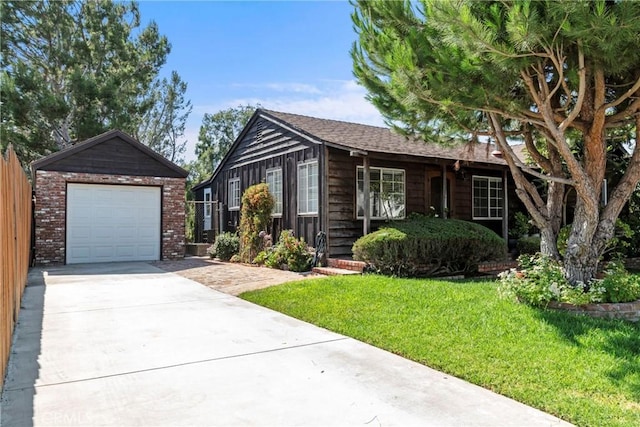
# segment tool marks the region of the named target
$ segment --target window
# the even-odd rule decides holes
[[[309,162],[309,163],[298,164],[298,214],[317,214],[318,210],[318,162]]]
[[[370,175],[369,210],[371,219],[401,219],[405,217],[405,171],[400,169],[377,168],[369,167]],[[357,218],[364,218],[364,168],[359,166],[357,169]]]
[[[204,191],[204,214],[205,218],[210,218],[211,216],[211,188],[205,188]]]
[[[236,210],[240,208],[240,202],[241,198],[240,191],[240,178],[235,178],[228,181],[228,208],[231,210]]]
[[[488,219],[502,219],[503,213],[503,191],[502,178],[474,176],[473,179],[473,219],[477,220]]]
[[[266,172],[266,182],[273,197],[275,202],[273,211],[273,215],[281,215],[283,211],[283,203],[282,170],[281,168],[275,168],[273,169],[268,169]]]

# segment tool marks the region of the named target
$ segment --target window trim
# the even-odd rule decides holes
[[[228,196],[227,194],[228,210],[231,211],[236,211],[240,209],[241,199],[241,194],[237,199],[237,205],[231,203],[236,201],[235,196],[232,192],[231,185],[237,183],[238,187],[238,191],[240,194],[240,177],[235,178],[230,178],[228,181]]]
[[[503,220],[504,214],[504,191],[506,191],[503,185],[503,179],[500,177],[485,176],[477,175],[473,175],[472,178],[471,194],[472,210],[472,220],[494,220],[496,221]],[[487,181],[488,185],[487,204],[487,212],[490,216],[483,217],[475,215],[475,184],[476,180],[482,180]],[[491,207],[490,182],[496,182],[500,183],[500,187],[503,193],[502,194],[503,206],[500,207],[501,216],[491,217]]]
[[[283,174],[283,168],[279,166],[270,168],[265,171],[265,183],[269,184],[268,183],[268,177],[270,173],[274,173],[279,172],[280,176],[280,182],[281,186],[280,191],[280,204],[281,212],[274,212],[277,205],[277,200],[276,195],[270,188],[269,190],[272,194],[276,200],[274,200],[274,211],[271,216],[274,217],[282,217],[284,209],[284,201],[283,197],[284,193],[283,185],[284,187]]]
[[[208,187],[204,189],[203,197],[204,207],[204,218],[209,219],[207,218],[211,218],[212,212],[212,192],[210,187]],[[207,201],[207,197],[208,195],[208,199]]]
[[[394,220],[401,220],[406,219],[407,209],[407,204],[406,169],[374,166],[370,166],[368,171],[375,170],[379,170],[381,178],[384,171],[390,171],[394,173],[398,172],[402,172],[403,178],[403,207],[404,205],[403,214],[401,217],[393,218],[389,218],[389,219]],[[364,167],[358,165],[356,168],[355,192],[356,200],[355,206],[356,220],[363,220],[365,215],[358,215],[358,174],[359,170],[363,170],[364,175]],[[388,218],[386,216],[372,216],[371,214],[370,219],[373,220],[387,220]],[[371,188],[369,193],[371,196]]]
[[[319,182],[319,174],[320,172],[319,167],[319,163],[317,159],[314,159],[303,162],[299,162],[297,166],[297,208],[297,214],[301,216],[309,215],[308,216],[318,215],[319,208],[319,203],[320,199],[319,194],[320,187]],[[303,167],[307,169],[311,165],[315,165],[317,172],[317,187],[318,189],[317,194],[316,205],[318,208],[316,211],[302,211],[300,201],[300,172]],[[308,171],[307,174],[307,203],[306,210],[309,206],[309,188]]]

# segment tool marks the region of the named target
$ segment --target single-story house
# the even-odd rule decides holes
[[[112,130],[33,162],[32,169],[35,198],[34,216],[35,222],[35,263],[49,264],[171,259],[184,257],[185,223],[185,183],[188,172],[119,130]]]
[[[215,202],[217,209],[205,209],[205,217],[196,224],[196,235],[203,231],[234,231],[239,223],[241,195],[247,187],[260,182],[267,182],[276,201],[271,232],[277,235],[281,229],[291,229],[313,246],[316,233],[326,231],[328,254],[333,257],[349,257],[354,241],[387,221],[404,218],[412,213],[433,214],[477,222],[490,228],[507,239],[509,208],[521,209],[506,162],[492,152],[493,146],[478,144],[465,147],[446,147],[406,138],[385,128],[258,109],[253,115],[211,177],[193,188],[196,201]]]

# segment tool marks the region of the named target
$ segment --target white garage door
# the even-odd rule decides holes
[[[160,187],[151,187],[119,185],[72,184],[67,185],[67,221],[66,244],[66,260],[69,264],[80,263],[149,260],[156,260],[160,259],[161,206]]]

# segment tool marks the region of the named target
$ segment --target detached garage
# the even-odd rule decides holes
[[[121,131],[110,131],[39,160],[32,164],[35,192],[35,261],[39,264],[81,263],[127,261],[144,261],[181,258],[184,254],[185,226],[184,195],[187,172]]]

